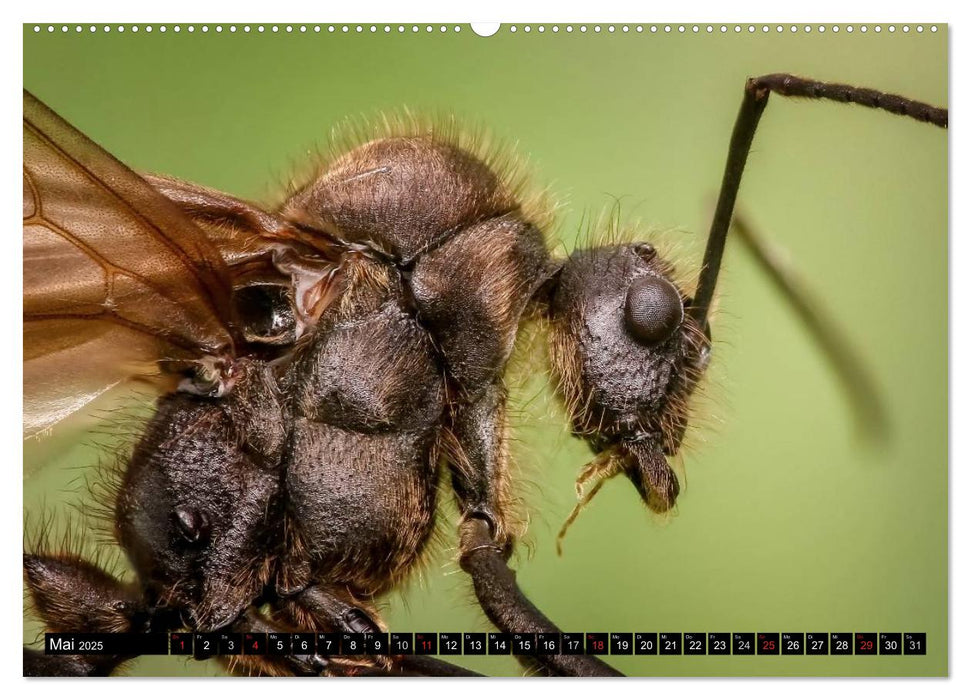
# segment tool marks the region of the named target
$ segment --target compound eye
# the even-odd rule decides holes
[[[184,539],[189,542],[194,544],[199,543],[208,539],[210,531],[210,521],[208,515],[204,512],[194,508],[178,507],[175,511],[176,520],[180,531]]]
[[[625,308],[625,320],[628,331],[636,341],[644,345],[656,345],[668,339],[681,324],[684,314],[680,293],[671,283],[664,279],[647,274],[634,280],[628,290]]]

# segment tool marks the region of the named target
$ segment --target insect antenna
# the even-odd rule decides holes
[[[772,74],[749,79],[746,83],[742,102],[732,133],[718,200],[710,229],[702,267],[690,313],[702,327],[706,325],[709,307],[714,293],[723,252],[745,166],[758,125],[772,92],[787,97],[798,97],[850,103],[882,110],[946,128],[948,123],[948,110],[896,95],[835,83],[825,83],[785,74]]]
[[[885,111],[946,128],[948,124],[948,110],[896,95],[842,84],[822,82],[785,74],[772,74],[749,79],[746,83],[740,108],[732,131],[723,177],[692,305],[689,312],[701,328],[707,328],[710,307],[714,294],[728,232],[732,227],[735,205],[747,159],[758,125],[772,92],[782,96],[834,101],[855,104]],[[885,430],[886,422],[875,391],[846,342],[841,340],[833,325],[816,312],[799,285],[758,240],[749,224],[736,222],[735,228],[760,265],[768,271],[774,283],[810,330],[847,389],[865,432],[879,438]]]
[[[864,437],[879,441],[887,437],[889,420],[878,390],[860,357],[856,353],[852,344],[833,319],[826,314],[823,305],[816,303],[804,282],[769,243],[757,233],[747,216],[737,211],[733,219],[732,227],[745,247],[768,276],[771,282],[793,309],[835,372],[842,388],[846,394]]]
[[[753,88],[770,91],[786,97],[821,99],[855,104],[885,111],[935,125],[944,128],[948,128],[948,110],[905,97],[868,88],[857,87],[845,84],[822,82],[786,74],[769,74],[749,80]]]

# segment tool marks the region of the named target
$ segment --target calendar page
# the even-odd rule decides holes
[[[616,23],[28,23],[23,26],[24,522],[24,676],[60,676],[946,676],[948,672],[948,25],[939,24]]]

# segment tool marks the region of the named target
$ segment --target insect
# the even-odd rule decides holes
[[[599,246],[556,260],[542,238],[548,215],[541,199],[525,195],[516,168],[456,133],[412,123],[363,140],[335,156],[272,212],[227,195],[169,178],[136,175],[26,92],[24,99],[24,252],[25,430],[33,435],[78,412],[105,388],[149,372],[161,396],[120,475],[111,503],[115,535],[138,578],[124,583],[70,551],[27,550],[23,569],[33,604],[51,631],[380,631],[373,599],[399,585],[418,564],[431,536],[439,473],[447,469],[460,510],[459,558],[489,619],[504,632],[558,630],[519,589],[507,561],[520,530],[511,508],[504,372],[523,319],[539,316],[549,329],[550,360],[575,433],[596,455],[580,478],[597,482],[585,499],[616,474],[629,479],[649,509],[663,513],[675,504],[680,485],[667,459],[678,452],[689,418],[689,402],[707,367],[711,346],[710,307],[748,151],[770,94],[836,100],[874,107],[946,127],[947,111],[904,98],[780,74],[747,81],[698,283],[691,294],[675,281],[672,265],[648,242]],[[238,657],[231,670],[245,674],[464,674],[462,667],[420,657]],[[25,647],[24,671],[32,675],[91,675],[113,673],[127,656],[48,657]],[[532,656],[525,663],[551,675],[614,675],[612,667],[592,656]],[[828,352],[849,376],[852,364],[831,344]]]

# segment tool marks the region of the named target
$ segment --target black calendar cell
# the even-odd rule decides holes
[[[537,640],[535,634],[527,633],[512,633],[512,653],[516,655],[530,656],[537,654]]]
[[[371,655],[385,655],[389,653],[389,637],[387,633],[381,632],[364,633],[364,645],[365,653]]]
[[[403,655],[410,655],[415,653],[414,648],[414,642],[413,635],[409,633],[392,632],[390,635],[390,648],[392,654]]]
[[[342,633],[340,645],[341,650],[340,653],[343,656],[359,656],[365,654],[364,643],[364,635],[361,633]]]
[[[539,633],[537,637],[538,653],[547,655],[560,654],[561,644],[561,635],[558,633]]]
[[[463,655],[485,655],[487,651],[487,642],[485,633],[463,633]]]
[[[319,644],[322,655],[337,655],[339,648],[339,635],[333,634],[293,633],[291,636],[291,652],[296,655],[311,655],[316,653]],[[324,641],[317,642],[321,637],[324,640],[329,640],[329,644]]]
[[[488,653],[491,655],[509,655],[512,651],[511,635],[507,633],[496,633],[490,632],[488,635]]]
[[[414,633],[414,642],[415,654],[424,655],[434,655],[438,653],[438,644],[437,633]]]
[[[563,632],[561,636],[562,653],[566,655],[581,655],[585,653],[584,637],[583,633],[567,633]]]
[[[450,633],[439,633],[439,653],[442,655],[462,655],[462,634],[455,632]]]
[[[585,636],[585,653],[589,655],[605,655],[609,653],[609,634],[601,632],[588,632]]]
[[[816,633],[807,633],[805,647],[807,655],[829,655],[829,633]]]
[[[669,632],[667,633],[659,633],[659,653],[662,655],[682,655],[682,634]]]
[[[805,633],[790,633],[781,633],[781,655],[805,655]]]
[[[190,633],[173,633],[170,635],[169,652],[173,655],[193,655],[193,635]]]
[[[219,654],[219,635],[214,633],[196,633],[193,641],[194,649],[194,658],[201,660],[210,658]]]
[[[754,655],[756,642],[755,639],[755,633],[733,633],[732,640],[732,655]]]
[[[631,655],[633,652],[633,635],[630,633],[610,633],[610,655]]]
[[[693,633],[689,632],[683,634],[683,653],[686,655],[706,655],[706,637],[705,633]]]
[[[241,634],[235,633],[219,633],[218,653],[222,656],[229,656],[241,654],[242,642]]]
[[[265,633],[244,633],[243,638],[243,655],[266,655],[267,637]]]
[[[903,650],[905,655],[926,655],[926,633],[904,633],[904,639]]]
[[[291,641],[292,637],[290,633],[278,633],[274,632],[267,635],[267,653],[270,655],[289,655],[291,652]]]
[[[756,646],[758,655],[779,655],[780,651],[779,637],[779,633],[766,633],[758,633]]]
[[[830,633],[830,655],[853,655],[853,637],[852,633]]]
[[[634,652],[638,655],[658,655],[658,633],[648,633],[642,632],[634,634]]]
[[[338,656],[340,653],[341,635],[338,633],[317,633],[316,635],[304,634],[293,634],[293,653],[299,655],[318,653],[325,657]]]
[[[879,655],[901,655],[903,646],[902,640],[903,636],[902,633],[880,633],[879,638]]]
[[[854,637],[855,655],[876,655],[878,651],[878,641],[876,633],[861,633],[857,632]]]
[[[731,652],[731,637],[730,633],[707,633],[707,655],[729,655]]]

